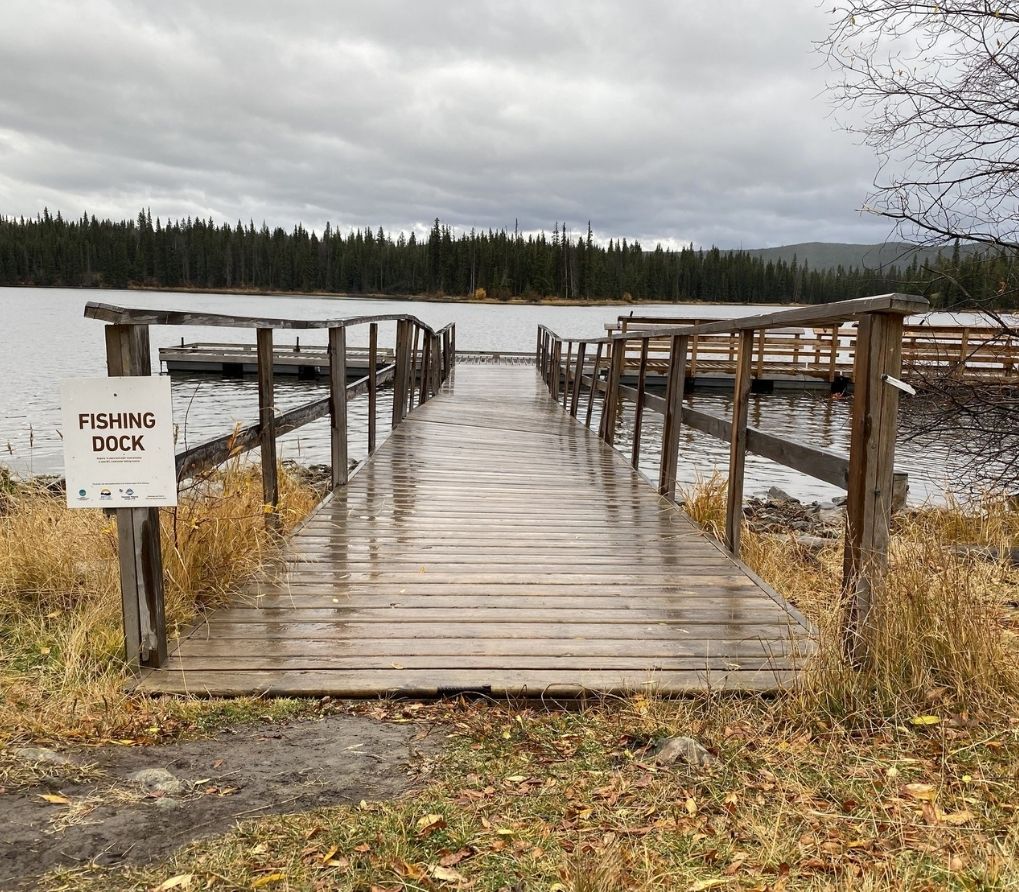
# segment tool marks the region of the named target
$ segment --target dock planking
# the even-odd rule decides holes
[[[799,614],[698,529],[680,509],[663,497],[620,455],[551,400],[535,369],[515,365],[462,365],[434,397],[407,416],[347,484],[331,493],[288,543],[281,559],[229,606],[211,612],[178,642],[165,667],[142,672],[137,688],[152,692],[246,695],[432,696],[471,690],[499,696],[574,696],[585,692],[618,693],[655,689],[667,694],[703,689],[771,690],[790,684],[811,647],[811,633]]]

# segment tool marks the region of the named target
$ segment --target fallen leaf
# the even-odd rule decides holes
[[[63,796],[52,794],[41,794],[40,798],[52,804],[66,805],[70,805],[70,800]]]
[[[935,799],[937,794],[934,786],[930,784],[918,783],[905,784],[903,788],[904,793],[911,798],[918,800],[931,801]]]
[[[167,892],[170,890],[189,887],[194,878],[194,874],[188,873],[174,876],[166,880],[155,889],[155,892]]]
[[[964,824],[974,819],[975,815],[970,810],[963,810],[952,813],[942,813],[938,815],[942,822],[957,826]]]
[[[447,827],[444,817],[440,814],[428,814],[421,818],[416,823],[417,833],[419,837],[425,837],[436,831]]]
[[[688,892],[700,892],[720,886],[728,884],[730,880],[723,878],[712,879],[699,881],[688,887]]]
[[[941,720],[940,717],[933,715],[918,715],[910,718],[909,723],[915,726],[929,726],[939,724]]]
[[[260,888],[280,881],[286,879],[286,874],[278,872],[266,875],[256,880],[252,883],[252,888]]]
[[[465,877],[455,870],[451,868],[444,867],[440,865],[434,865],[429,868],[429,874],[432,878],[443,882],[458,883],[464,881]]]

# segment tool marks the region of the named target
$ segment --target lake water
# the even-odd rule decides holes
[[[154,292],[0,288],[0,319],[4,338],[0,363],[0,461],[21,475],[62,473],[58,386],[64,378],[105,375],[103,323],[83,318],[84,304],[89,300],[125,306],[298,318],[339,318],[367,314],[412,313],[436,328],[454,320],[459,350],[533,350],[539,322],[566,336],[600,336],[606,323],[632,308],[613,306],[566,307],[389,301],[380,299],[237,296]],[[172,387],[179,445],[192,445],[257,419],[257,395],[254,379],[174,375]],[[831,400],[825,391],[793,391],[751,397],[750,424],[817,445],[848,452],[850,403]],[[937,498],[950,482],[956,492],[972,481],[960,471],[952,443],[900,442],[896,466],[910,475],[910,501]],[[758,457],[748,455],[746,492],[751,495],[776,485],[803,499],[828,499],[840,490]],[[679,462],[679,479],[686,485],[727,467],[727,444],[685,427]],[[241,329],[157,326],[151,329],[154,369],[157,348],[187,341],[254,342],[254,332]],[[323,420],[281,439],[280,456],[306,463],[329,462],[327,421]],[[645,312],[682,318],[746,315],[773,309],[759,304],[755,307],[649,304]],[[323,383],[277,379],[277,403],[285,410],[325,393]],[[651,477],[657,476],[660,417],[646,412],[641,467]],[[365,455],[366,399],[350,403],[350,455],[357,460]],[[696,391],[690,403],[714,412],[729,412],[730,398],[724,391]],[[388,429],[389,409],[387,391],[379,399],[379,433]],[[302,344],[326,344],[326,333],[300,332]],[[367,346],[367,326],[350,332],[350,345]],[[390,326],[382,326],[380,345],[392,343]],[[278,342],[292,342],[293,333],[277,333]],[[622,424],[629,430],[628,414]]]

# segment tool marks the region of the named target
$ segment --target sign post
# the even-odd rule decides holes
[[[148,325],[106,325],[108,379],[67,383],[63,410],[68,504],[72,507],[111,507],[116,511],[126,662],[132,667],[158,668],[166,664],[167,648],[164,608],[164,582],[158,505],[176,505],[176,480],[168,379],[151,378],[151,354]]]

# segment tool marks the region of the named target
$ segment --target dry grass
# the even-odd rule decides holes
[[[584,892],[703,890],[991,890],[1019,888],[1019,742],[1014,655],[1004,605],[1017,595],[1016,571],[1000,564],[952,555],[942,547],[949,535],[985,544],[1016,543],[1019,521],[1004,503],[987,503],[979,510],[923,509],[898,518],[888,593],[877,614],[889,629],[874,639],[875,665],[865,673],[848,673],[842,666],[836,631],[841,563],[840,543],[814,556],[788,541],[745,533],[746,560],[821,626],[820,659],[801,690],[773,699],[719,695],[672,700],[643,696],[593,703],[579,711],[548,710],[514,703],[364,704],[351,708],[380,720],[437,724],[450,735],[448,748],[425,787],[406,799],[249,820],[226,835],[199,842],[162,864],[110,871],[91,866],[47,876],[40,888],[110,890],[267,888],[377,890],[550,890]],[[650,759],[655,740],[672,735],[693,735],[719,759],[711,770],[658,766]],[[718,526],[725,487],[716,480],[688,496],[687,508],[701,523]]]
[[[1019,600],[1019,571],[1006,561],[956,554],[950,546],[960,542],[1004,549],[1019,545],[1019,512],[1004,498],[988,497],[978,503],[923,507],[904,512],[895,519],[886,589],[874,604],[868,644],[872,659],[862,672],[850,668],[843,657],[841,640],[843,543],[840,538],[816,554],[797,545],[795,539],[755,533],[744,526],[742,549],[745,562],[797,606],[818,628],[820,648],[802,687],[800,708],[819,710],[836,718],[888,716],[943,706],[954,710],[1011,709],[1019,697],[1019,664],[1009,605]],[[686,508],[693,518],[718,537],[724,524],[725,481],[717,476],[686,493]]]
[[[127,698],[121,691],[124,673],[115,522],[99,511],[68,510],[62,501],[44,490],[22,487],[14,492],[0,517],[0,682],[4,691],[0,709],[0,741],[15,738],[52,739],[71,737],[98,739],[161,733],[160,712],[166,722],[184,721],[207,709],[191,704],[157,706],[144,698]],[[235,462],[182,495],[179,508],[161,512],[168,629],[172,635],[203,609],[221,603],[279,546],[279,540],[265,530],[258,469]],[[314,503],[314,493],[285,474],[281,474],[281,512],[286,529],[306,515]],[[220,708],[231,714],[239,710],[235,705]]]
[[[1019,884],[1019,832],[1016,820],[1016,773],[1019,745],[1015,724],[996,733],[949,719],[935,727],[886,726],[867,734],[808,720],[790,724],[783,704],[754,697],[689,698],[669,701],[640,696],[620,701],[607,700],[577,712],[487,702],[416,705],[364,705],[361,710],[379,718],[440,724],[452,733],[447,751],[427,786],[409,798],[253,820],[222,836],[199,842],[158,866],[110,871],[92,867],[52,875],[39,884],[44,889],[152,890],[174,879],[190,890],[263,888],[363,890],[553,890],[557,892],[668,892],[705,889],[750,890],[1013,889]],[[693,735],[717,756],[717,766],[701,773],[682,765],[657,767],[650,757],[655,739],[676,734]]]

